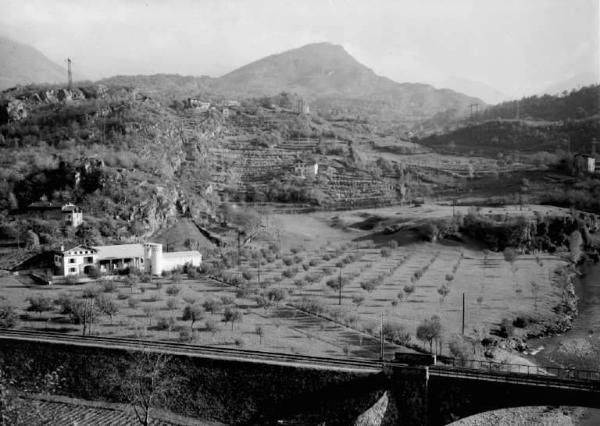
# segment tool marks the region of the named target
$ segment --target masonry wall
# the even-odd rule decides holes
[[[274,365],[173,355],[168,364],[168,376],[175,378],[177,384],[171,392],[162,407],[179,414],[231,424],[272,424],[281,418],[296,424],[352,424],[355,418],[373,404],[384,392],[387,380],[383,374],[371,374]],[[0,346],[0,366],[23,390],[38,391],[45,375],[58,370],[62,385],[52,393],[92,400],[127,402],[122,385],[127,371],[134,359],[131,351],[114,348],[93,347],[2,339]]]

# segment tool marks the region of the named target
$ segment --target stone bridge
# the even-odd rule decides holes
[[[370,424],[395,425],[441,425],[481,412],[508,407],[546,405],[566,405],[600,408],[600,373],[566,377],[526,373],[514,373],[450,366],[410,366],[389,362],[359,359],[338,359],[199,346],[162,342],[141,342],[136,340],[70,336],[20,331],[1,331],[0,336],[0,368],[24,390],[36,392],[49,391],[40,385],[47,373],[57,372],[60,378],[60,386],[50,389],[52,393],[91,400],[126,402],[122,381],[139,351],[169,354],[166,376],[177,380],[161,407],[175,413],[200,419],[238,425],[275,424],[309,425],[316,424],[339,425],[353,424],[366,410],[371,413]]]

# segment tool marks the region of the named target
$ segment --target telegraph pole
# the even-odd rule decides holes
[[[463,291],[462,296],[462,334],[464,337],[465,327],[465,294]]]
[[[516,120],[518,121],[520,118],[520,100],[517,100],[516,103]]]
[[[381,313],[380,333],[380,358],[383,362],[384,358],[384,350],[383,331],[383,310]]]
[[[341,305],[342,297],[342,269],[340,266],[339,273],[339,280],[338,284],[339,286],[339,300],[338,304]]]
[[[72,62],[70,58],[67,58],[66,60],[67,64],[68,78],[68,89],[71,90],[72,88],[72,75],[71,64]]]

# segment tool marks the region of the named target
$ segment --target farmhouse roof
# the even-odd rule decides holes
[[[62,247],[58,250],[54,251],[58,254],[63,254],[63,255],[67,253],[78,249],[91,251],[98,252],[97,248],[91,246],[79,244],[78,245],[74,245],[67,248]]]
[[[62,208],[62,204],[45,201],[38,201],[30,204],[28,206],[29,209],[60,209]]]
[[[188,251],[168,252],[163,252],[163,258],[166,259],[171,259],[176,258],[182,256],[191,256],[196,255],[200,256],[201,255],[199,251],[193,250],[192,251]]]
[[[126,244],[103,246],[94,246],[98,253],[98,260],[107,259],[141,258],[144,256],[144,250],[143,245],[138,243],[132,244]]]

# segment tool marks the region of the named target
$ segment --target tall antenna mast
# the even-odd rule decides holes
[[[72,88],[72,77],[71,64],[72,62],[70,58],[67,58],[66,60],[68,67],[68,89],[71,90]]]

